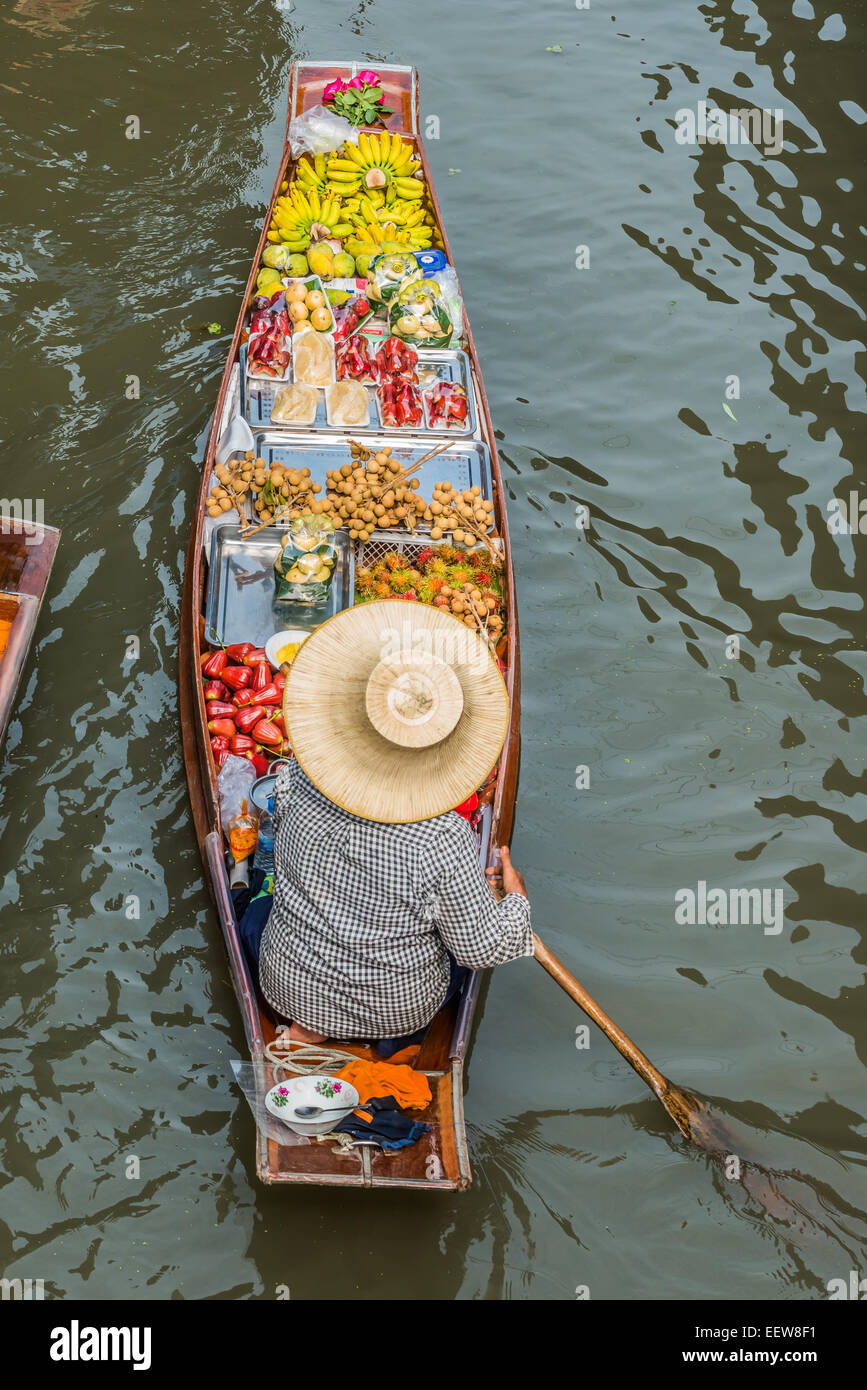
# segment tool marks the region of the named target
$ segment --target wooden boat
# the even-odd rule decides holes
[[[26,658],[33,638],[42,601],[49,579],[60,536],[58,529],[23,520],[19,517],[0,517],[0,744],[4,737]]]
[[[251,1060],[257,1065],[275,1034],[275,1021],[245,963],[233,910],[219,811],[216,771],[207,732],[200,669],[204,640],[208,557],[203,548],[206,502],[219,443],[238,408],[239,357],[247,307],[254,287],[271,215],[283,181],[291,177],[295,162],[288,141],[288,122],[321,101],[324,86],[336,77],[347,79],[364,65],[300,62],[292,68],[285,147],[236,324],[207,447],[186,562],[180,641],[180,704],[184,755],[193,817],[208,882],[222,930]],[[391,1155],[365,1146],[349,1151],[289,1134],[286,1143],[277,1143],[257,1130],[257,1173],[262,1182],[460,1190],[469,1186],[471,1175],[463,1107],[463,1075],[482,978],[476,973],[460,997],[446,1005],[432,1023],[413,1065],[428,1074],[434,1102],[420,1118],[432,1126],[427,1137]],[[471,363],[479,433],[490,451],[496,529],[503,542],[509,622],[505,677],[511,700],[510,726],[481,834],[480,855],[485,863],[489,846],[507,842],[511,833],[519,762],[519,652],[516,603],[503,487],[494,434],[470,327],[464,319],[465,346]],[[419,132],[419,96],[415,68],[378,66],[387,104],[394,109],[386,125],[412,141],[420,158],[449,263],[453,263]]]

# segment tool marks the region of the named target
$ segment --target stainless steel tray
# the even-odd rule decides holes
[[[358,437],[377,434],[399,437],[422,433],[438,438],[452,437],[463,438],[474,434],[477,427],[477,416],[468,355],[459,349],[423,349],[418,352],[419,370],[430,374],[430,380],[420,386],[422,392],[438,381],[453,382],[462,386],[467,393],[468,405],[467,421],[462,429],[438,427],[432,430],[427,424],[427,410],[424,426],[395,428],[379,424],[378,405],[374,387],[367,386],[370,402],[370,425],[354,430]],[[247,376],[243,376],[243,412],[253,429],[282,430],[286,428],[270,420],[275,391],[281,383],[273,379]],[[342,428],[328,425],[324,391],[320,390],[317,414],[312,424],[302,428],[319,433],[342,434]],[[296,432],[303,427],[294,424],[287,429]]]
[[[353,546],[346,531],[335,532],[334,538],[338,551],[338,560],[326,601],[315,606],[277,601],[275,594],[274,563],[286,528],[266,527],[246,541],[241,538],[241,527],[222,525],[212,535],[206,609],[206,640],[213,645],[250,641],[261,647],[276,632],[290,628],[313,629],[337,612],[354,603],[354,565]]]
[[[313,481],[322,485],[324,495],[327,471],[350,462],[349,440],[362,441],[367,449],[390,448],[394,457],[408,464],[445,441],[441,436],[421,435],[407,436],[399,432],[354,432],[350,435],[331,433],[317,434],[305,431],[272,430],[255,434],[255,448],[268,464],[276,462],[295,468],[309,467]],[[485,499],[492,497],[490,455],[483,441],[461,437],[450,442],[448,449],[424,463],[418,474],[421,494],[430,500],[434,483],[447,480],[460,491],[478,484]]]

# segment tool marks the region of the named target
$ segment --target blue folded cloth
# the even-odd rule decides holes
[[[401,1109],[394,1097],[387,1096],[380,1098],[372,1098],[357,1108],[372,1115],[372,1120],[368,1122],[358,1117],[354,1112],[336,1125],[334,1131],[347,1133],[357,1139],[373,1141],[385,1150],[397,1150],[413,1144],[425,1133],[429,1132],[430,1126],[421,1122],[411,1120]]]

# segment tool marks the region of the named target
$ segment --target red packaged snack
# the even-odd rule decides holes
[[[443,428],[464,427],[467,421],[468,407],[467,395],[463,387],[456,383],[448,382],[439,382],[424,394],[431,428]]]
[[[397,337],[390,337],[376,353],[376,363],[379,379],[383,384],[389,380],[404,379],[414,384],[418,384],[417,370],[418,354],[407,344]]]
[[[248,371],[253,375],[284,379],[290,360],[291,325],[285,305],[285,298],[281,290],[268,301],[262,296],[257,296],[250,326],[250,334],[247,346]]]
[[[398,379],[397,381],[389,381],[378,387],[376,392],[381,414],[381,423],[385,426],[396,428],[419,427],[423,420],[423,410],[421,396],[417,387],[410,382]]]
[[[347,341],[372,314],[372,308],[368,300],[362,296],[356,296],[340,306],[334,306],[333,311],[335,326],[334,336],[336,344]]]
[[[337,380],[353,379],[358,381],[369,380],[376,380],[376,366],[370,354],[369,346],[366,338],[358,336],[351,338],[337,348]]]

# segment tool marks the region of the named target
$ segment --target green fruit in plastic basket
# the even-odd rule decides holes
[[[258,272],[256,284],[258,289],[263,290],[272,285],[276,286],[280,284],[281,280],[280,273],[276,268],[266,267]]]
[[[361,253],[355,260],[356,273],[360,276],[367,277],[369,273],[370,263],[373,258],[373,253],[369,254]]]

